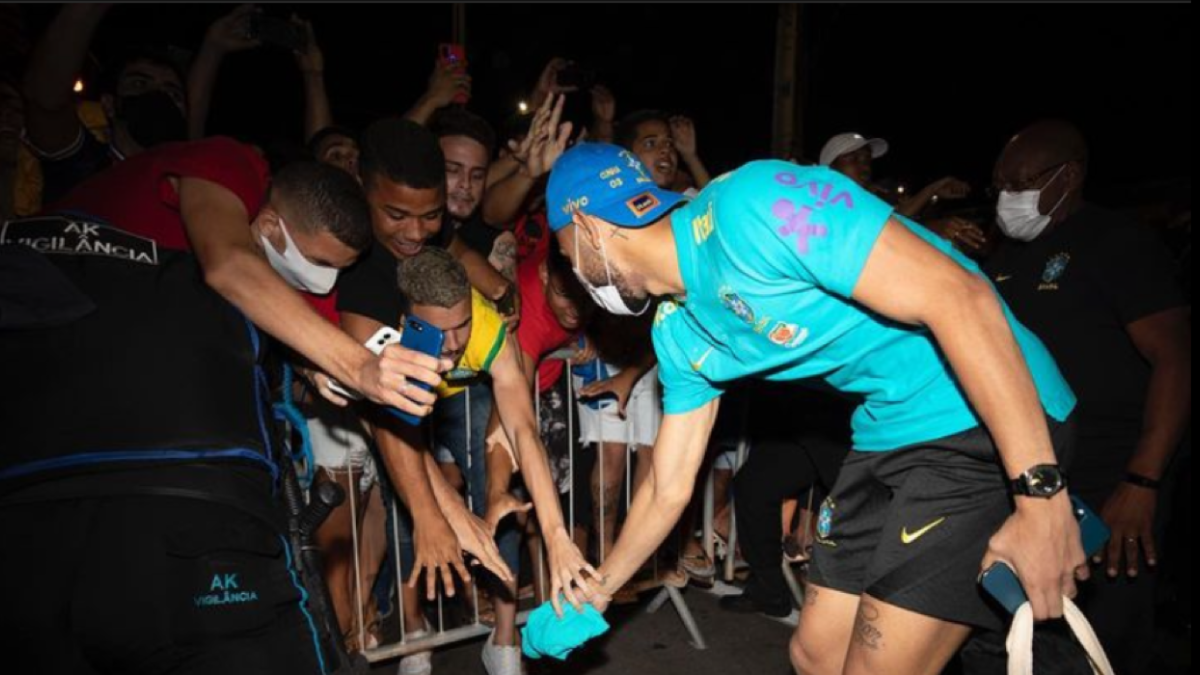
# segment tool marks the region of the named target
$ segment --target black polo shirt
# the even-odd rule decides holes
[[[1082,486],[1119,479],[1140,438],[1151,368],[1135,347],[1126,329],[1130,324],[1164,311],[1189,305],[1177,284],[1177,265],[1158,234],[1110,211],[1086,203],[1075,215],[1030,243],[1004,241],[986,266],[990,276],[1018,318],[1046,343],[1078,397],[1079,443],[1073,479]]]

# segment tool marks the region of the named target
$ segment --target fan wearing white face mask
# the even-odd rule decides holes
[[[260,234],[259,239],[270,264],[292,287],[305,292],[320,295],[328,294],[335,284],[338,274],[338,268],[331,265],[322,265],[310,261],[301,251],[295,240],[290,236],[287,225],[281,215],[276,215],[275,226],[284,243],[281,253],[267,235]]]
[[[1021,131],[1005,146],[994,172],[994,186],[998,191],[998,226],[1008,236],[988,263],[989,274],[1017,317],[1044,341],[1079,397],[1078,442],[1069,471],[1072,491],[1086,501],[1114,531],[1108,549],[1096,560],[1093,575],[1108,578],[1083,587],[1079,604],[1094,626],[1118,673],[1157,673],[1151,663],[1155,633],[1155,575],[1173,482],[1172,460],[1191,421],[1191,310],[1175,280],[1176,265],[1166,246],[1153,231],[1085,200],[1082,194],[1087,174],[1088,148],[1080,132],[1068,122],[1041,121]]]
[[[276,173],[265,204],[250,224],[252,234],[272,268],[294,289],[308,294],[323,295],[331,292],[338,278],[339,270],[352,264],[370,241],[369,217],[357,183],[350,176],[334,174],[328,166],[315,162],[297,162]]]
[[[377,357],[318,313],[294,288],[301,285],[318,289],[329,283],[329,272],[316,273],[294,256],[297,252],[309,263],[321,267],[345,268],[352,264],[371,237],[370,211],[359,184],[345,173],[314,162],[286,166],[272,178],[265,161],[255,149],[226,137],[217,136],[194,142],[167,144],[142,152],[85,181],[47,210],[88,214],[130,233],[153,241],[158,248],[192,251],[201,267],[205,283],[265,332],[306,358],[315,368],[374,401],[421,416],[432,410],[433,397],[423,390],[405,387],[411,378],[435,385],[440,381],[438,361],[396,346]],[[267,259],[263,237],[281,258],[275,262],[296,285],[284,280]],[[321,394],[337,403],[346,403],[327,387],[328,378],[317,377]],[[291,261],[287,262],[288,236],[296,246]]]

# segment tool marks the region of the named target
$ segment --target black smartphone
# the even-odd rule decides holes
[[[250,38],[260,40],[264,44],[278,47],[293,51],[302,52],[307,49],[307,36],[303,27],[289,20],[255,13],[250,16]]]
[[[502,297],[498,299],[495,303],[497,311],[505,317],[512,316],[516,311],[517,286],[511,285]]]
[[[591,89],[596,83],[597,79],[597,75],[595,71],[581,67],[577,64],[572,63],[568,65],[559,72],[556,77],[557,84],[562,87],[576,87],[581,91],[586,91]]]

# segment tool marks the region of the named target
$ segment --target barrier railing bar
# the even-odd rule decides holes
[[[468,385],[464,392],[466,408],[465,425],[466,423],[467,479],[463,482],[466,486],[468,511],[474,514],[474,490],[472,484],[474,474],[473,467],[473,439],[471,389]],[[472,574],[471,592],[474,611],[474,625],[480,625],[479,597],[478,586],[476,580],[476,575]],[[486,471],[485,473],[485,491],[486,495]]]
[[[492,629],[484,624],[470,625],[445,631],[423,639],[386,645],[364,651],[363,655],[373,663],[433,650],[487,637],[491,634]],[[518,613],[517,621],[518,625],[526,624],[530,611]]]
[[[347,479],[351,525],[355,598],[355,610],[357,625],[358,644],[364,648],[366,647],[366,631],[363,605],[362,571],[359,548],[360,544],[357,504],[358,481],[356,481],[352,463],[347,452],[347,461],[348,475]],[[336,474],[332,474],[336,480]]]
[[[403,563],[400,546],[399,521],[400,516],[397,503],[399,498],[394,497],[391,501],[394,551],[395,561],[397,608],[400,626],[401,644],[407,644],[406,610],[403,591],[404,587]]]
[[[474,624],[448,630],[445,626],[444,589],[438,590],[438,628],[436,634],[416,640],[409,640],[404,597],[404,571],[400,548],[398,500],[393,499],[391,506],[393,521],[392,530],[396,563],[396,591],[400,630],[400,642],[362,650],[364,657],[372,663],[429,651],[489,636],[493,629],[482,623],[480,618],[478,586],[473,580],[471,590],[474,600]],[[567,383],[568,462],[569,532],[574,535],[577,519],[575,500],[575,436],[576,424],[575,395],[570,373],[574,351],[562,350],[548,357],[565,360]],[[655,611],[671,601],[692,638],[692,644],[700,651],[707,648],[698,626],[678,588],[661,583],[657,557],[653,559],[654,581],[642,588],[661,587],[661,593],[651,604],[651,610]],[[473,499],[469,482],[473,469],[473,458],[470,453],[471,429],[470,389],[466,391],[467,456],[467,504],[473,513]],[[355,543],[356,597],[358,605],[360,643],[365,647],[365,629],[362,608],[361,558]],[[626,452],[626,509],[632,504],[634,445],[630,426]],[[545,541],[539,536],[537,553],[539,574],[537,580],[542,598],[547,599],[547,579]],[[606,556],[604,541],[606,530],[607,500],[601,499],[600,550],[602,563]],[[534,377],[535,411],[541,425],[540,373]],[[706,531],[711,529],[711,496],[706,502]],[[517,626],[526,624],[530,611],[517,614]],[[359,537],[356,517],[352,522],[353,538]],[[603,451],[601,446],[601,476],[604,476]],[[711,538],[705,538],[711,547]]]

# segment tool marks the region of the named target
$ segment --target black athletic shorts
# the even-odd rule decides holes
[[[258,519],[232,507],[199,500],[138,496],[0,505],[0,526],[4,550],[0,557],[0,648],[3,672],[26,675],[313,675],[325,672],[316,645],[315,626],[302,602],[305,596],[286,539]]]
[[[867,594],[886,603],[941,620],[998,630],[1006,623],[1002,611],[984,595],[977,582],[990,539],[1014,511],[1007,481],[991,436],[980,427],[953,436],[889,452],[850,452],[830,495],[822,505],[818,519],[818,535],[809,580],[819,586],[854,595]],[[1061,463],[1068,460],[1074,425],[1049,420],[1054,446]]]

